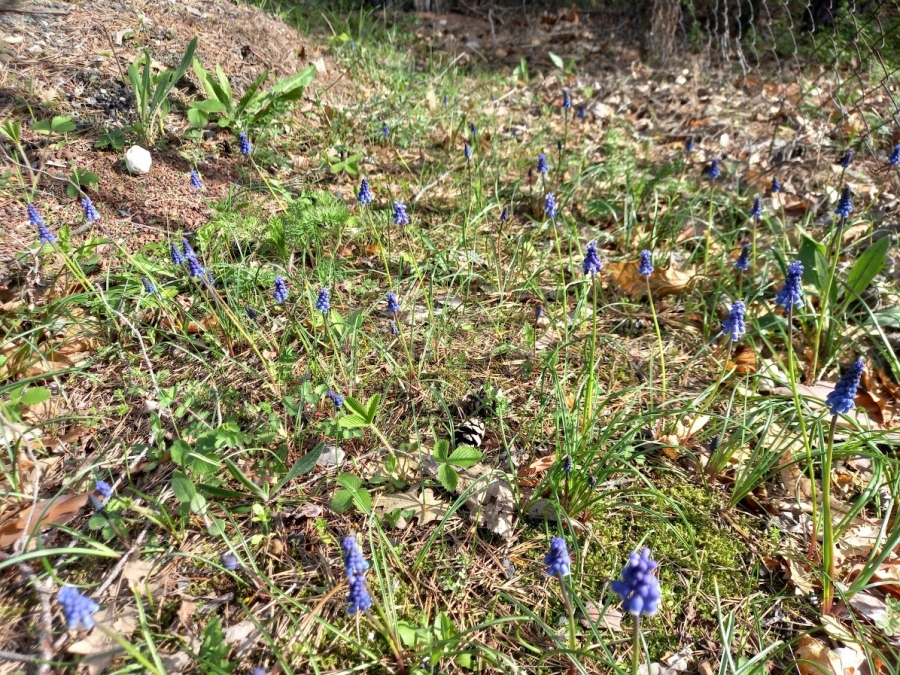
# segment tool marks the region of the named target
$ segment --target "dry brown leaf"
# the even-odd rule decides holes
[[[585,602],[585,610],[579,620],[582,626],[589,628],[592,624],[602,628],[606,628],[613,631],[618,632],[625,630],[622,624],[623,614],[619,609],[611,605],[603,613],[603,606],[590,600]]]
[[[177,616],[182,625],[189,626],[192,621],[193,614],[198,604],[193,600],[183,597],[177,614]]]
[[[891,637],[896,634],[892,628],[892,613],[889,613],[888,607],[884,600],[872,593],[867,591],[862,591],[852,595],[849,600],[849,604],[861,614],[868,619],[887,636]]]
[[[832,654],[832,650],[823,642],[809,635],[805,635],[798,641],[796,652],[798,669],[801,675],[844,675],[840,662],[840,658]]]
[[[160,321],[159,326],[166,330],[171,330],[179,332],[185,331],[193,334],[210,331],[218,326],[218,319],[213,315],[204,318],[199,322],[190,320],[186,328],[182,325],[175,322],[168,316],[163,316]]]
[[[667,295],[680,295],[689,290],[695,277],[695,273],[693,269],[680,270],[673,267],[667,268],[655,268],[649,279],[650,290],[655,297],[661,297]],[[647,294],[648,280],[638,274],[639,261],[623,261],[625,262],[609,263],[605,268],[611,279],[628,295],[632,297],[641,297]]]
[[[88,637],[68,647],[68,652],[85,656],[81,661],[82,667],[86,668],[88,675],[98,675],[108,668],[116,654],[122,652],[123,648],[111,637],[106,632],[115,633],[126,639],[132,634],[137,625],[137,613],[133,606],[125,606],[118,613],[111,603],[94,614],[96,625]]]
[[[374,504],[375,509],[383,509],[383,513],[391,513],[397,509],[414,511],[410,518],[418,519],[420,525],[425,525],[435,520],[443,519],[448,510],[447,504],[435,498],[433,489],[426,489],[422,491],[421,496],[417,494],[418,490],[414,488],[405,492],[382,494],[377,497]],[[404,529],[408,523],[402,515],[397,522],[398,529]]]
[[[43,500],[34,505],[34,509],[28,507],[11,518],[4,520],[0,526],[0,548],[13,544],[22,534],[29,520],[31,524],[30,536],[33,535],[42,528],[51,525],[62,525],[71,520],[88,501],[88,493],[61,495],[49,500]]]
[[[540,476],[552,467],[556,461],[556,456],[551,454],[534,460],[527,466],[520,468],[517,473],[519,485],[523,487],[533,487],[537,485]]]
[[[727,367],[736,370],[736,372],[746,374],[751,373],[755,373],[757,368],[756,357],[754,349],[749,345],[745,343],[741,343],[736,348],[733,355],[732,360],[728,362]]]
[[[806,569],[793,559],[787,558],[787,576],[791,582],[800,593],[804,595],[809,595],[814,592],[815,582],[815,576],[810,570]]]

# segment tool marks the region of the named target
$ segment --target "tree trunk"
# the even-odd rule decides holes
[[[449,11],[449,0],[414,0],[413,4],[415,11],[420,12],[445,13]]]

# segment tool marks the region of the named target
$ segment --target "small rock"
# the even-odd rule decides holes
[[[35,44],[27,48],[27,52],[34,54],[36,54],[40,53],[44,50],[43,46],[39,44]]]
[[[345,454],[343,450],[339,446],[331,445],[326,445],[315,465],[327,468],[334,467],[339,467],[343,461]]]
[[[152,158],[150,152],[138,145],[134,145],[126,151],[125,156],[126,167],[131,173],[142,174],[148,173],[152,164]]]
[[[24,40],[24,36],[13,36],[5,36],[2,38],[3,42],[14,45],[21,44]]]

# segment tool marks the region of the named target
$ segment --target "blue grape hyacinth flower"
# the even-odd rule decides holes
[[[198,259],[194,256],[189,256],[187,259],[189,270],[189,276],[193,278],[202,278],[206,270],[200,263]]]
[[[756,196],[754,200],[753,205],[748,216],[752,219],[759,220],[762,216],[762,202],[760,196]]]
[[[865,366],[864,360],[860,357],[844,372],[832,391],[826,396],[826,404],[830,409],[830,414],[834,416],[847,413],[855,407],[855,398]]]
[[[840,166],[841,166],[845,169],[849,168],[854,156],[854,151],[848,149],[839,161]]]
[[[695,151],[695,145],[694,138],[691,136],[686,140],[684,149],[686,153],[691,153]]]
[[[390,130],[387,124],[383,122],[382,129],[382,134],[384,138],[389,138],[390,134]]]
[[[330,310],[330,291],[326,288],[322,288],[319,293],[315,306],[316,309],[324,314]]]
[[[104,480],[97,480],[94,485],[94,490],[88,494],[89,500],[95,512],[100,512],[105,508],[113,492],[112,486]]]
[[[707,168],[705,174],[708,179],[713,180],[718,179],[721,175],[721,169],[719,166],[719,159],[712,159],[710,164]]]
[[[326,395],[336,408],[340,408],[343,406],[344,398],[340,395],[329,389],[326,394]]]
[[[477,136],[477,128],[474,122],[470,122],[469,129],[470,127],[471,136],[472,134],[473,138]]]
[[[569,110],[572,106],[570,94],[568,90],[564,88],[563,93],[563,101],[562,106],[563,110]]]
[[[586,108],[584,104],[578,106],[577,117],[582,120],[586,119]]]
[[[171,258],[174,265],[179,266],[183,264],[185,260],[181,253],[178,249],[176,244],[172,243],[170,248],[171,250]]]
[[[67,625],[70,630],[77,630],[80,625],[89,630],[95,626],[93,614],[101,608],[95,601],[84,595],[74,587],[66,585],[57,592],[57,600],[60,605]]]
[[[259,667],[256,667],[251,670],[251,675],[267,675],[267,673],[263,668]]]
[[[374,200],[374,196],[370,188],[367,178],[362,178],[359,191],[357,195],[357,200],[361,205],[366,206],[370,204]]]
[[[283,276],[275,276],[274,283],[274,290],[273,299],[279,304],[283,304],[288,299],[288,292],[286,282]]]
[[[549,172],[549,168],[547,160],[546,154],[542,152],[538,155],[537,166],[537,170],[538,174],[544,175]]]
[[[777,176],[773,176],[772,183],[771,182],[770,192],[774,194],[779,194],[782,190],[782,186]]]
[[[405,226],[410,223],[410,219],[403,201],[393,201],[393,223],[397,226]]]
[[[585,256],[582,267],[584,274],[593,276],[601,271],[603,266],[599,256],[596,239],[587,243]]]
[[[142,280],[143,287],[146,293],[153,294],[157,291],[155,287],[148,277],[144,276],[143,275]]]
[[[732,342],[737,342],[746,331],[745,322],[745,304],[740,300],[736,300],[733,304],[729,315],[723,323],[722,333],[729,336]]]
[[[748,270],[750,262],[751,246],[748,242],[742,245],[741,251],[734,265],[735,269],[743,272]]]
[[[900,145],[896,145],[893,149],[887,160],[890,165],[896,167],[900,164]]]
[[[186,237],[182,237],[182,248],[185,258],[189,259],[194,258],[196,259],[196,254],[195,252],[189,243]]]
[[[341,547],[343,551],[343,559],[347,576],[363,575],[369,567],[369,563],[365,559],[355,539],[351,534],[343,538],[341,542]]]
[[[467,140],[464,144],[464,155],[466,160],[469,160],[472,156],[472,151],[471,147],[468,142]]]
[[[220,555],[220,563],[226,570],[233,571],[238,568],[238,560],[236,556],[227,552]]]
[[[510,212],[509,211],[509,206],[505,205],[501,213],[500,218],[500,222],[505,224],[509,219]]]
[[[79,200],[84,212],[86,223],[93,223],[100,220],[100,216],[95,207],[92,201],[89,197],[86,196]]]
[[[554,193],[548,193],[545,197],[544,210],[548,218],[554,219],[558,216],[559,210]]]
[[[34,204],[27,204],[27,210],[30,223],[38,229],[39,238],[40,244],[52,244],[56,241],[56,237],[48,228],[43,218]]]
[[[639,616],[643,614],[652,615],[656,613],[661,599],[661,590],[658,580],[654,574],[658,566],[657,562],[652,560],[650,549],[646,547],[639,555],[636,551],[630,555],[629,561],[622,571],[620,578],[612,583],[610,587],[613,592],[621,597],[623,604],[623,609],[634,616]]]
[[[400,312],[400,305],[398,299],[396,295],[393,291],[389,291],[386,296],[387,308],[387,312],[391,315],[395,315]]]
[[[245,132],[240,132],[238,138],[239,138],[240,150],[241,154],[246,155],[250,155],[252,148],[249,138]]]
[[[189,176],[190,181],[190,185],[193,189],[198,190],[202,190],[203,186],[199,173],[195,170],[191,170]]]
[[[651,251],[647,249],[641,251],[638,273],[641,276],[648,278],[652,275],[654,268],[652,264],[652,260]]]
[[[804,270],[802,263],[799,261],[793,261],[788,266],[784,286],[776,293],[775,304],[784,308],[785,311],[791,311],[793,307],[802,308],[804,304],[803,294],[801,286],[802,275]]]
[[[571,455],[566,455],[566,457],[564,458],[562,467],[565,474],[571,474],[574,468],[573,461]]]
[[[549,551],[543,560],[543,563],[546,568],[546,573],[551,576],[564,577],[570,575],[571,571],[571,560],[564,537],[555,537],[551,539]]]
[[[389,323],[389,329],[391,334],[394,335],[399,335],[399,329],[396,323],[392,320],[390,320]]]
[[[372,601],[366,585],[365,576],[361,575],[352,575],[348,577],[349,592],[347,598],[348,606],[348,613],[352,615],[358,612],[364,612],[372,605]]]
[[[842,221],[848,218],[853,209],[852,202],[852,193],[849,185],[845,185],[841,193],[835,212],[836,215],[840,216]]]

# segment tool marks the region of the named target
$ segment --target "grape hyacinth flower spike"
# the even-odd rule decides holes
[[[400,307],[398,299],[396,295],[393,291],[389,291],[386,296],[387,307],[387,311],[389,315],[396,316],[400,311]]]
[[[372,604],[372,600],[370,595],[366,586],[365,576],[361,575],[350,575],[348,579],[349,592],[346,600],[349,606],[348,613],[352,615],[357,613],[366,611]]]
[[[745,304],[740,300],[736,300],[732,305],[729,315],[723,323],[722,333],[729,336],[732,343],[738,341],[742,335],[746,333],[745,320]]]
[[[189,243],[186,237],[182,237],[182,247],[185,258],[189,259],[193,258],[196,259],[196,254],[195,252]]]
[[[343,406],[344,398],[340,395],[329,389],[326,394],[326,395],[336,408],[340,408]]]
[[[251,675],[267,675],[267,673],[263,668],[259,667],[256,667],[251,670]]]
[[[804,269],[801,261],[793,261],[788,266],[784,286],[777,292],[775,300],[775,305],[783,307],[786,312],[792,312],[794,308],[802,308],[804,304],[803,295],[801,287],[801,280]]]
[[[595,275],[601,271],[603,266],[599,257],[596,240],[593,240],[587,244],[585,256],[582,267],[584,275]]]
[[[343,551],[343,558],[346,576],[363,575],[369,567],[369,563],[365,559],[354,537],[349,535],[342,539],[341,543],[341,547]]]
[[[686,140],[684,149],[686,153],[691,153],[695,151],[695,144],[693,135]]]
[[[586,109],[584,105],[583,104],[578,106],[577,117],[582,120],[586,119]]]
[[[571,99],[569,91],[565,88],[563,91],[563,101],[562,106],[563,110],[569,110],[571,107]]]
[[[734,265],[735,269],[743,272],[748,270],[750,262],[751,246],[748,242],[742,245],[741,251]]]
[[[508,221],[509,217],[509,206],[505,205],[501,213],[500,218],[500,222],[504,224]]]
[[[86,223],[93,223],[99,221],[100,217],[92,201],[89,197],[86,196],[79,200],[84,212]]]
[[[38,229],[39,238],[40,244],[53,244],[56,240],[56,236],[50,231],[41,215],[34,204],[27,204],[27,210],[30,223]]]
[[[142,280],[143,287],[146,293],[153,294],[157,291],[155,287],[148,277],[144,276],[143,275]]]
[[[393,201],[393,223],[397,226],[405,226],[410,223],[410,219],[403,201]]]
[[[190,185],[192,189],[198,190],[202,190],[203,186],[199,173],[195,170],[191,170],[189,175],[190,179]]]
[[[845,371],[832,391],[826,396],[826,404],[830,410],[830,414],[834,416],[847,413],[855,407],[855,399],[865,367],[864,360],[860,357]]]
[[[67,626],[71,630],[77,630],[80,625],[89,630],[94,627],[95,623],[92,614],[100,609],[99,605],[94,601],[80,592],[74,587],[66,585],[57,592],[57,600],[61,607]]]
[[[543,563],[546,568],[546,572],[549,576],[562,577],[569,576],[571,572],[571,560],[564,537],[555,537],[551,539],[549,551],[543,560]]]
[[[464,155],[466,160],[469,160],[472,156],[472,151],[471,147],[468,142],[467,140],[464,144]]]
[[[199,261],[195,256],[192,255],[187,257],[187,259],[189,270],[189,276],[193,278],[202,278],[205,272],[205,268],[202,267]]]
[[[171,258],[174,265],[179,266],[183,264],[185,260],[181,253],[178,249],[176,244],[172,242],[171,247]]]
[[[661,598],[661,588],[654,572],[658,568],[658,563],[652,560],[650,549],[646,548],[639,555],[636,551],[630,555],[629,561],[622,571],[620,579],[613,582],[610,587],[613,592],[620,596],[623,604],[623,609],[637,618],[643,614],[650,615],[656,614]]]
[[[359,191],[357,196],[357,200],[361,205],[366,206],[370,204],[374,200],[374,196],[370,188],[367,178],[362,178]]]
[[[545,197],[544,211],[548,218],[553,219],[557,217],[559,212],[554,193],[548,193]]]
[[[773,176],[772,183],[771,182],[770,192],[773,194],[779,194],[782,190],[782,186],[777,176]]]
[[[470,122],[469,128],[473,139],[477,136],[477,128],[474,122]]]
[[[394,335],[399,335],[399,329],[395,321],[391,320],[389,322],[389,329],[391,334]]]
[[[220,559],[221,564],[225,569],[229,571],[235,571],[238,567],[238,560],[236,556],[230,553],[225,553],[221,554]]]
[[[288,295],[287,286],[284,277],[279,275],[274,278],[274,293],[273,298],[278,304],[282,304],[287,301]]]
[[[100,512],[105,508],[113,492],[112,486],[104,480],[97,480],[94,485],[94,490],[88,496],[91,504],[95,512]]]
[[[848,149],[839,161],[840,166],[841,166],[845,169],[849,168],[854,156],[854,151]]]
[[[387,124],[383,122],[382,130],[382,134],[384,138],[389,138],[390,134],[390,130]]]
[[[316,310],[325,314],[330,310],[330,291],[326,288],[322,288],[319,293],[315,306]]]
[[[849,216],[853,209],[852,202],[852,193],[849,185],[845,185],[841,193],[835,212],[841,219],[841,222],[845,221]]]
[[[547,160],[546,154],[542,152],[538,155],[537,166],[537,170],[538,174],[545,175],[549,172],[549,168]]]
[[[652,274],[654,269],[651,258],[651,251],[647,249],[641,251],[638,273],[639,275],[649,279]]]
[[[762,201],[760,196],[756,196],[753,203],[749,216],[751,219],[758,220],[762,217]]]
[[[895,145],[891,153],[888,158],[888,162],[891,166],[896,167],[900,164],[900,145]]]
[[[240,132],[238,138],[239,138],[240,150],[241,154],[246,155],[250,155],[252,148],[251,144],[247,135],[245,132]]]
[[[708,179],[713,180],[718,179],[721,175],[721,169],[719,166],[719,160],[714,158],[706,170],[705,174]]]

